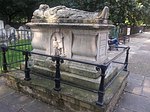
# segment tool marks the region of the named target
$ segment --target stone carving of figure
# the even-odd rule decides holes
[[[4,23],[1,19],[0,22],[0,29],[4,29]]]
[[[42,18],[44,22],[44,12],[48,9],[49,9],[49,6],[45,4],[41,4],[39,7],[39,9],[38,9],[33,12],[33,16],[32,19],[36,20],[40,19],[38,20],[42,20]],[[32,20],[31,19],[31,21],[32,21]]]
[[[64,39],[63,41],[64,38],[62,33],[56,32],[52,35],[52,46],[53,48],[52,55],[58,55],[56,56],[60,55],[58,56],[64,56]]]
[[[108,20],[109,14],[109,9],[106,5],[100,14],[99,12],[97,19],[98,18],[99,20],[101,18],[107,20]]]
[[[36,18],[46,19],[44,20],[49,23],[58,22],[78,22],[82,23],[81,22],[85,23],[85,21],[88,23],[92,23],[98,20],[104,20],[108,19],[109,13],[109,9],[106,5],[104,8],[101,12],[89,12],[81,10],[76,9],[68,8],[65,6],[58,6],[51,8],[49,8],[49,6],[45,4],[41,4],[39,8],[40,9],[38,9],[33,13],[33,17]]]

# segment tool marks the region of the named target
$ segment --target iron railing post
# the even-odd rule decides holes
[[[56,91],[60,91],[61,89],[60,80],[61,80],[60,67],[60,63],[63,63],[63,61],[58,55],[57,57],[53,57],[52,60],[55,61],[56,61],[56,66],[55,79],[54,77],[55,82],[55,86],[54,90]]]
[[[2,56],[3,64],[2,62],[3,68],[3,72],[8,72],[7,67],[7,61],[6,56],[7,46],[3,44],[1,47],[2,52]]]
[[[101,70],[101,79],[98,92],[98,101],[95,103],[98,105],[103,106],[104,102],[105,86],[105,72],[107,68],[107,66],[103,66],[99,67],[96,67],[96,70],[99,71]]]
[[[126,71],[127,71],[128,63],[129,53],[130,47],[128,47],[126,53],[125,63],[124,61],[125,65],[125,66],[123,70]]]
[[[28,66],[28,62],[30,53],[26,50],[27,51],[23,52],[23,55],[25,55],[25,66],[24,73],[25,71],[25,76],[24,80],[28,81],[31,80],[30,75],[30,68]]]

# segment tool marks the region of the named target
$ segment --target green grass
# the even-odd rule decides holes
[[[15,51],[11,50],[8,48],[8,51],[6,52],[6,60],[7,60],[7,63],[10,70],[12,68],[20,67],[21,64],[21,62],[17,62],[18,61],[24,60],[24,55],[22,54],[22,52]],[[30,43],[31,43],[31,40],[19,40],[19,41],[17,41],[16,43],[12,43],[9,45],[10,46],[10,48],[17,49],[17,50],[22,50],[25,51],[27,49],[28,51],[31,51],[32,50],[32,47]],[[0,51],[0,74],[2,72],[3,69],[2,69],[2,62],[3,60],[2,60],[2,51]],[[29,45],[25,45],[25,44],[29,44]],[[14,63],[14,64],[10,64],[10,63]],[[17,63],[14,63],[14,62],[17,62]],[[10,64],[10,65],[9,65]]]

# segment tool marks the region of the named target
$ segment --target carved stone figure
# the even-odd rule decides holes
[[[109,15],[109,9],[106,5],[104,8],[102,11],[103,12],[89,12],[81,10],[76,9],[68,8],[65,6],[58,6],[51,8],[49,8],[49,6],[45,4],[41,4],[39,8],[40,9],[35,10],[33,14],[32,21],[33,22],[37,22],[36,20],[40,20],[38,22],[57,23],[55,22],[68,23],[99,23],[100,21],[107,20]]]
[[[1,19],[0,22],[0,29],[4,29],[4,23]]]
[[[52,46],[53,48],[52,55],[59,55],[64,56],[64,42],[63,38],[64,38],[62,33],[58,32],[55,32],[52,36]]]
[[[49,7],[49,6],[45,4],[41,4],[39,7],[39,9],[38,9],[33,12],[33,16],[32,19],[34,19],[35,22],[44,22],[44,15],[45,9],[46,11]],[[33,20],[31,20],[31,21],[32,21]]]

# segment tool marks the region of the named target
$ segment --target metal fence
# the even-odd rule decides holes
[[[7,67],[7,69],[10,70],[15,69],[19,69],[21,65],[21,61],[22,62],[24,61],[24,57],[23,57],[21,52],[14,51],[10,50],[10,48],[22,50],[26,50],[31,51],[32,49],[31,43],[32,37],[32,32],[29,30],[16,30],[14,29],[10,31],[4,29],[0,29],[0,46],[4,49],[0,49],[0,73],[2,73],[3,69],[5,72],[5,68],[2,67],[5,65],[4,58],[6,58],[7,62],[6,61]],[[8,52],[5,54],[4,50]],[[7,46],[5,49],[4,46]]]
[[[97,91],[93,91],[93,92],[97,92],[98,96],[98,100],[97,100],[96,104],[102,106],[104,103],[104,98],[105,90],[112,84],[116,77],[112,78],[110,82],[106,85],[105,82],[105,73],[110,63],[114,63],[123,64],[123,68],[121,70],[127,71],[128,61],[129,49],[131,48],[127,47],[118,47],[118,49],[123,49],[119,54],[112,59],[102,64],[96,64],[88,62],[77,60],[72,59],[59,56],[55,56],[49,55],[33,52],[30,51],[30,49],[26,49],[27,48],[23,47],[24,49],[19,49],[16,47],[12,46],[8,46],[8,47],[4,45],[5,46],[1,46],[2,52],[1,51],[2,55],[1,54],[2,58],[2,68],[3,72],[6,72],[10,70],[9,67],[11,68],[16,68],[15,66],[11,67],[14,63],[16,67],[16,62],[17,64],[24,61],[25,62],[24,73],[25,75],[24,80],[28,81],[31,80],[30,73],[29,60],[31,55],[38,55],[46,57],[50,57],[55,63],[55,77],[52,79],[50,80],[54,80],[55,84],[54,90],[59,91],[61,91],[61,83],[66,83],[61,81],[61,76],[60,67],[64,60],[73,62],[77,62],[78,63],[91,65],[95,66],[97,71],[101,70],[101,75],[100,73],[101,78],[100,85],[99,84],[99,89]],[[7,61],[11,58],[8,58],[8,56],[9,52],[13,52],[20,53],[18,56],[21,58],[17,58],[17,60],[14,59],[13,61]],[[120,62],[116,61],[116,59],[125,53],[126,54],[125,58],[123,62]],[[88,89],[86,88],[81,88],[86,90]],[[13,57],[16,55],[12,55]]]
[[[14,30],[14,32],[11,32],[9,35],[5,32],[1,31],[1,35],[2,34],[0,38],[1,39],[0,59],[0,73],[5,72],[7,72],[13,70],[20,70],[21,63],[23,62],[25,63],[24,66],[25,66],[23,71],[24,71],[25,76],[24,80],[28,81],[31,80],[30,73],[29,60],[31,55],[39,55],[47,58],[50,57],[55,63],[55,77],[50,80],[54,80],[55,84],[54,90],[59,91],[61,91],[61,83],[66,83],[62,81],[61,80],[61,74],[60,67],[64,60],[73,62],[95,66],[97,71],[101,70],[101,75],[100,73],[101,79],[98,91],[93,90],[95,91],[92,92],[97,92],[98,96],[98,100],[97,100],[96,104],[102,106],[104,102],[104,95],[106,88],[108,88],[113,82],[113,80],[117,77],[112,78],[110,82],[106,85],[105,82],[105,73],[110,63],[114,63],[123,64],[123,66],[122,70],[127,71],[128,61],[129,49],[131,48],[127,47],[118,47],[118,49],[123,49],[119,54],[112,59],[102,64],[96,64],[79,60],[76,60],[59,56],[55,56],[49,55],[33,52],[31,52],[32,49],[31,44],[32,34],[30,30]],[[125,53],[126,54],[125,58],[123,62],[120,62],[116,61],[116,59]],[[86,89],[86,90],[88,89],[84,87],[81,89]]]

